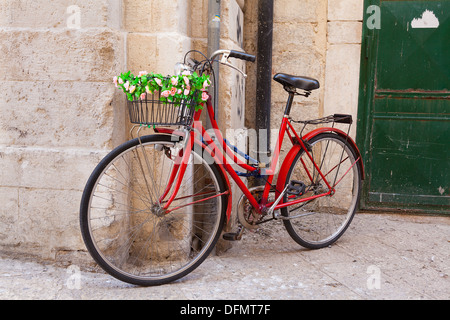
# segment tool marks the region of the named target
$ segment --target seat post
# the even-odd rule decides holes
[[[284,114],[285,116],[289,116],[293,102],[294,98],[294,92],[290,91],[289,92],[289,96],[287,101],[286,108]]]

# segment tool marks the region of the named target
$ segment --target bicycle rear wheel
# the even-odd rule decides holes
[[[316,136],[309,141],[311,148],[310,154],[330,185],[335,190],[332,194],[287,207],[281,209],[281,214],[289,220],[282,220],[290,236],[298,243],[306,248],[315,249],[326,247],[339,239],[349,226],[357,209],[361,190],[361,170],[357,163],[356,153],[346,139],[333,133],[323,133]],[[287,183],[293,180],[302,181],[306,187],[304,193],[294,199],[306,198],[321,194],[327,193],[329,189],[304,150],[301,150],[294,159],[286,179]],[[284,198],[284,203],[295,197],[286,194]]]
[[[160,285],[173,281],[186,275],[199,266],[209,254],[219,238],[226,217],[226,188],[217,165],[192,151],[180,189],[168,210],[174,210],[168,213],[162,209],[172,193],[165,192],[170,180],[170,176],[176,166],[175,159],[183,151],[169,135],[150,135],[129,141],[115,149],[100,162],[88,181],[83,194],[80,211],[80,220],[82,235],[88,250],[94,259],[106,272],[123,281],[141,286]],[[162,201],[161,196],[166,193],[166,197]]]

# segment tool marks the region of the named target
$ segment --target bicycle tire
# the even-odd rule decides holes
[[[227,195],[223,195],[178,209],[168,214],[161,214],[162,202],[155,201],[165,188],[161,182],[156,186],[155,172],[162,178],[169,164],[174,166],[170,148],[175,148],[177,138],[169,135],[150,135],[131,140],[121,145],[112,151],[100,162],[91,175],[84,190],[80,207],[80,224],[82,236],[88,251],[101,268],[114,277],[128,283],[141,286],[150,286],[166,284],[187,275],[199,266],[207,257],[217,242],[225,222],[226,213]],[[211,159],[206,159],[193,151],[179,194],[184,196],[172,203],[169,209],[182,205],[190,200],[198,200],[202,193],[217,194],[226,192],[226,187],[218,167]],[[152,164],[148,164],[151,155],[155,155]],[[154,168],[161,163],[161,172]],[[200,188],[200,192],[194,194],[192,190]],[[153,179],[153,185],[147,181]]]
[[[311,148],[310,153],[321,170],[333,187],[335,183],[335,194],[318,198],[281,209],[281,216],[292,219],[282,221],[291,238],[299,244],[310,249],[319,249],[331,245],[342,236],[350,224],[356,212],[361,194],[362,176],[361,169],[356,162],[357,154],[351,145],[345,138],[333,133],[322,133],[307,141]],[[307,156],[305,150],[301,149],[294,159],[286,179],[288,185],[291,180],[302,181],[305,185],[305,192],[296,199],[310,197],[327,191],[325,184]],[[284,203],[289,199],[287,193],[284,197]]]

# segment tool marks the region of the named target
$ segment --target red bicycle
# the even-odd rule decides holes
[[[239,240],[245,229],[256,229],[262,224],[274,220],[282,220],[290,236],[302,246],[313,249],[329,246],[341,237],[351,222],[357,208],[364,174],[361,155],[355,143],[347,133],[335,127],[336,122],[351,126],[352,118],[348,115],[337,115],[306,121],[295,121],[289,116],[295,95],[309,96],[311,91],[319,88],[319,82],[313,79],[279,73],[274,78],[289,94],[277,141],[270,164],[263,164],[251,158],[224,139],[217,125],[210,99],[206,102],[206,108],[213,130],[206,130],[199,121],[202,109],[196,108],[187,101],[162,103],[158,94],[145,99],[129,102],[130,121],[137,124],[132,130],[132,136],[137,127],[137,137],[117,147],[100,162],[89,178],[82,197],[80,212],[81,231],[88,250],[96,262],[111,275],[125,282],[144,286],[165,284],[187,275],[202,263],[214,247],[232,213],[232,194],[229,177],[233,179],[242,192],[237,209],[239,228],[236,233],[223,233],[225,240]],[[177,65],[178,72],[210,72],[212,62],[217,61],[229,66],[228,58],[235,58],[254,62],[255,57],[246,53],[220,49],[210,57],[200,62],[193,59]],[[265,178],[265,185],[248,189],[240,176],[252,176]],[[276,169],[283,141],[286,135],[292,146],[277,173]],[[154,134],[141,136],[142,125],[153,126]],[[317,129],[302,135],[303,129],[308,125],[320,125]],[[231,164],[237,164],[243,171],[235,171]],[[299,134],[294,127],[298,122],[302,128]],[[322,126],[329,122],[332,126]]]

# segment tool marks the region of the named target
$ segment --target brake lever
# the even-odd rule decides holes
[[[247,74],[245,73],[241,70],[230,63],[228,61],[230,52],[228,51],[229,52],[224,52],[220,61],[218,61],[222,64],[232,68],[233,69],[241,73],[244,77],[245,78],[247,78]]]
[[[244,78],[247,78],[247,74],[243,72],[243,71],[229,63],[228,62],[224,63],[220,62],[223,64],[229,67],[230,67],[235,70],[242,74]]]

